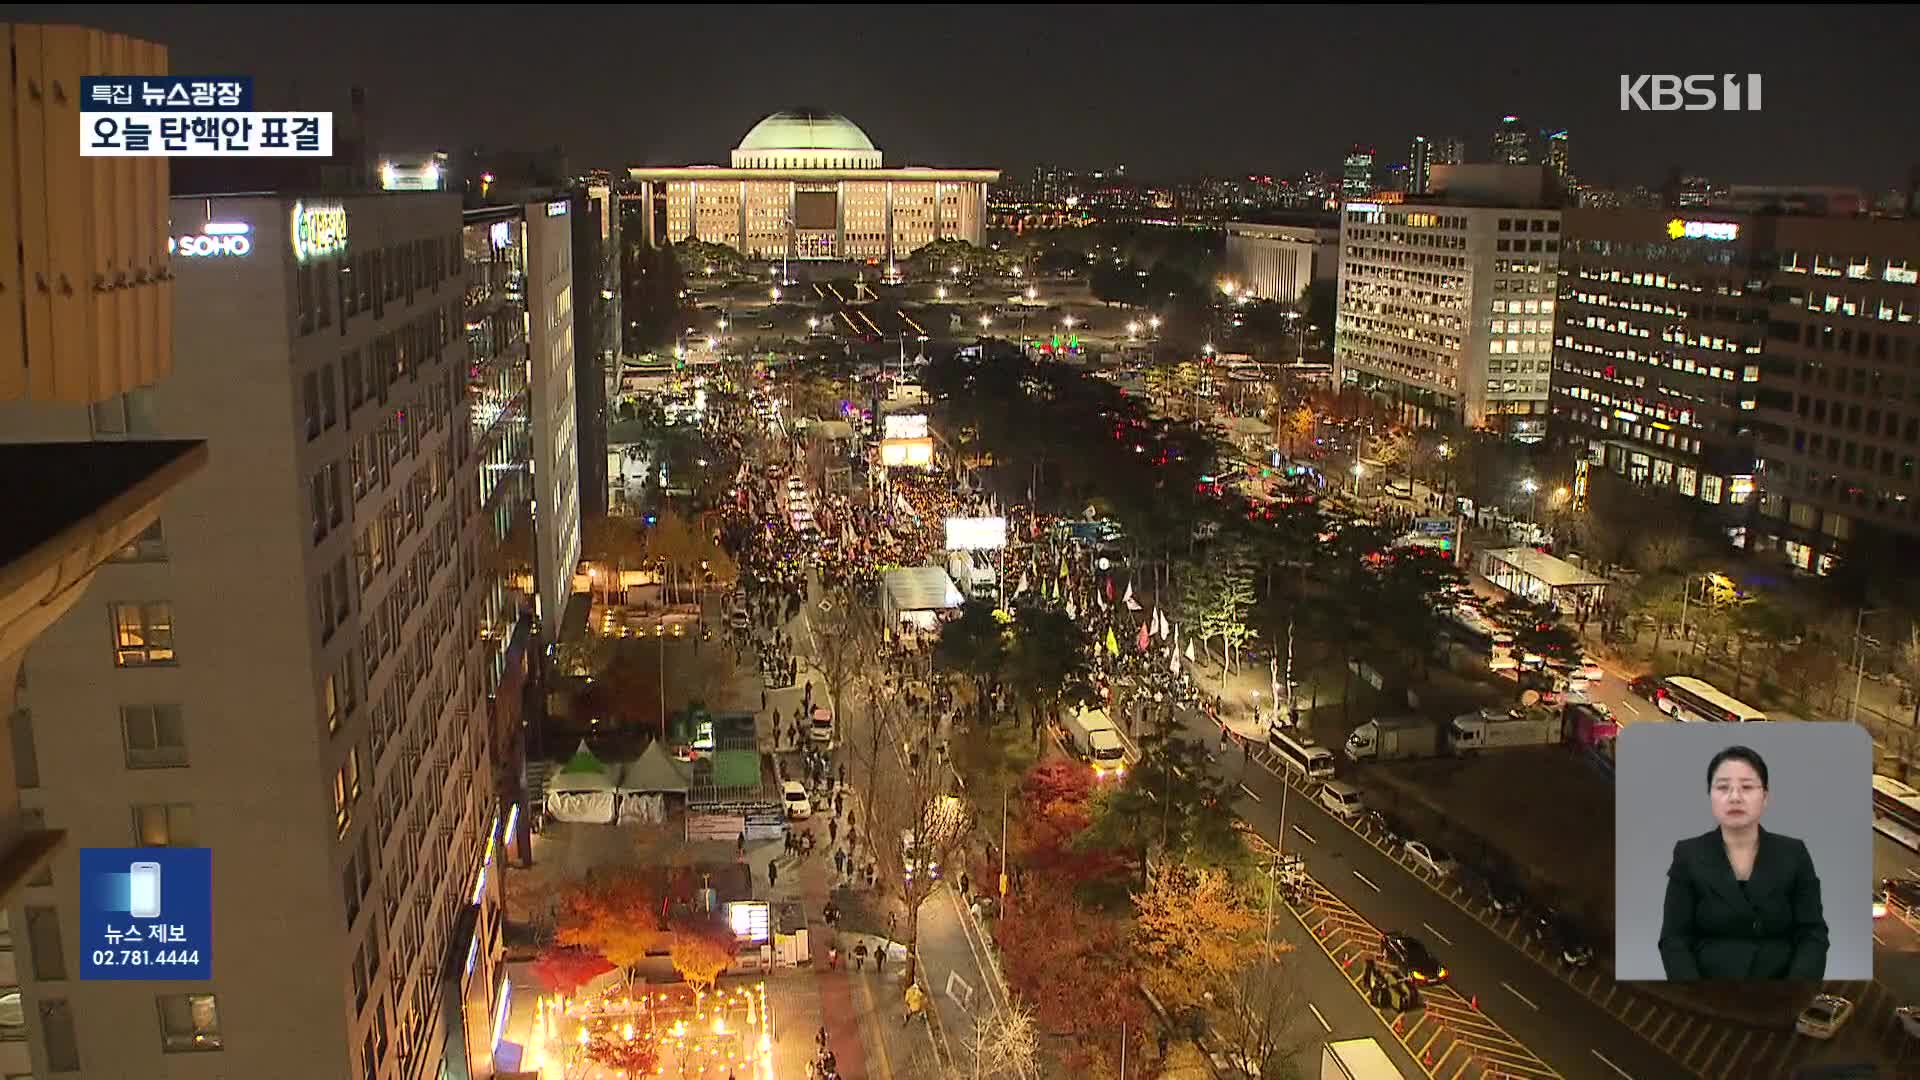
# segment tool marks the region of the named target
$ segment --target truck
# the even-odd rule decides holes
[[[1124,741],[1105,711],[1098,708],[1080,708],[1068,714],[1062,739],[1071,754],[1091,764],[1096,780],[1117,779],[1124,775],[1128,766],[1128,752]]]
[[[1524,746],[1554,745],[1564,741],[1564,719],[1558,711],[1542,708],[1514,709],[1488,708],[1456,717],[1449,725],[1449,737],[1455,752],[1472,752],[1493,748]]]
[[[1405,1074],[1396,1066],[1376,1040],[1372,1038],[1355,1038],[1324,1043],[1320,1080],[1405,1080]]]
[[[997,577],[993,565],[985,554],[967,551],[955,551],[950,554],[948,560],[948,571],[951,579],[964,596],[975,599],[993,599],[997,592]]]
[[[1396,760],[1440,756],[1446,749],[1439,726],[1423,716],[1377,717],[1357,727],[1346,740],[1345,750],[1349,759],[1358,762],[1372,760]]]

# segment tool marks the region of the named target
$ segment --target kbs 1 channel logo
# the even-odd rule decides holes
[[[331,157],[333,150],[333,114],[328,111],[253,111],[253,79],[249,76],[92,76],[83,78],[80,120],[81,155],[96,157]]]

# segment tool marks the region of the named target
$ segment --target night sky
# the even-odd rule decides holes
[[[84,22],[169,44],[175,74],[254,74],[262,108],[288,92],[308,107],[344,107],[348,84],[367,87],[382,150],[563,146],[573,168],[725,162],[727,152],[764,113],[801,103],[843,112],[864,128],[893,164],[1019,168],[1042,159],[1081,169],[1125,163],[1132,174],[1153,177],[1335,169],[1350,142],[1374,143],[1387,160],[1402,160],[1410,135],[1462,136],[1478,160],[1501,113],[1572,132],[1574,173],[1597,185],[1657,184],[1672,164],[1727,182],[1901,186],[1920,157],[1920,10],[1893,6],[1497,7],[1372,5],[1300,8],[1125,6],[756,7],[717,6],[91,6],[11,5],[5,19]],[[1621,113],[1617,78],[1623,73],[1763,73],[1767,90],[1762,113]]]

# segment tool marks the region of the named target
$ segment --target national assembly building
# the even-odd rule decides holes
[[[651,245],[694,239],[731,246],[750,258],[890,262],[934,241],[956,239],[983,244],[988,184],[999,180],[999,170],[883,167],[882,153],[859,127],[841,115],[809,107],[775,112],[754,126],[731,154],[731,165],[629,169],[638,197],[651,212],[641,216],[642,236]]]

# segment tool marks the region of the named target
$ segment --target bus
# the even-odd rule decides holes
[[[1887,776],[1876,774],[1872,779],[1874,812],[1876,817],[1885,819],[1912,833],[1920,834],[1920,790]]]
[[[1656,703],[1661,711],[1678,720],[1729,722],[1744,722],[1765,721],[1769,719],[1766,713],[1731,697],[1703,680],[1682,676],[1665,679],[1660,686],[1665,692],[1657,696]]]
[[[1334,756],[1331,750],[1325,747],[1300,740],[1277,725],[1269,729],[1269,747],[1289,770],[1312,780],[1330,780],[1334,774]]]

